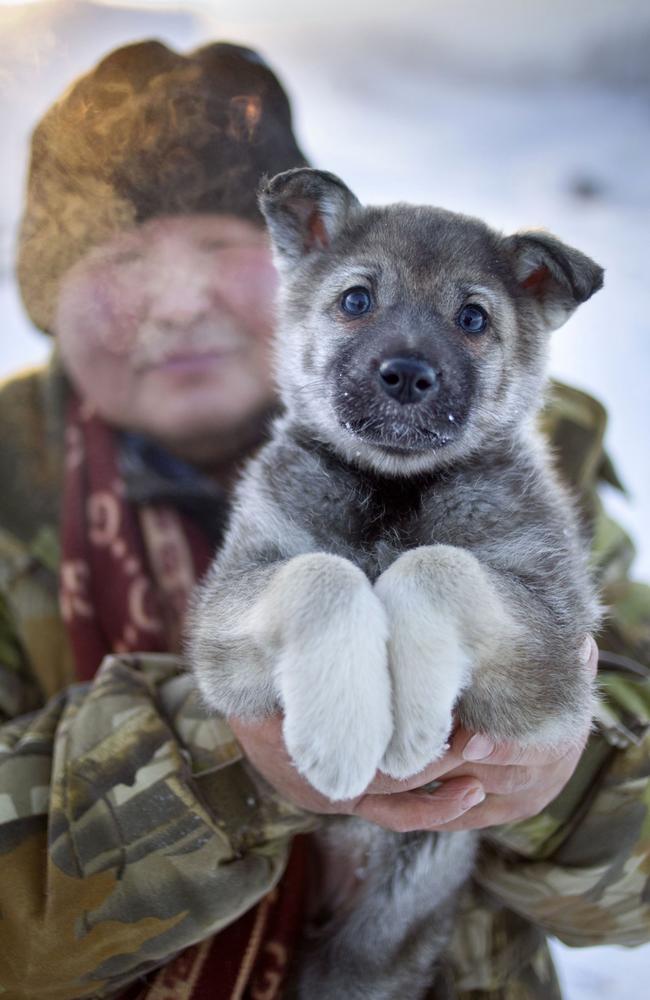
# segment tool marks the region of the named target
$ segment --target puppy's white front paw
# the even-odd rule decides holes
[[[358,575],[337,604],[334,614],[319,607],[318,627],[293,632],[291,640],[281,652],[277,664],[276,677],[285,713],[284,734],[287,748],[298,769],[318,791],[333,800],[352,798],[362,793],[373,778],[388,744],[392,733],[391,688],[386,646],[388,630],[385,611],[366,578],[357,570]]]
[[[402,779],[418,773],[428,764],[444,754],[451,729],[453,708],[471,674],[470,658],[461,643],[456,622],[448,607],[439,606],[419,577],[410,552],[395,562],[376,582],[375,590],[387,610],[390,632],[388,647],[393,690],[394,731],[380,769],[395,779]]]
[[[284,733],[285,741],[291,757],[298,769],[315,789],[332,801],[351,799],[363,793],[373,778],[380,764],[390,733],[390,714],[388,727],[379,718],[369,719],[337,717],[332,705],[332,710],[326,713],[329,723],[318,726],[302,723],[292,715],[285,716]]]
[[[428,618],[393,616],[393,629],[389,643],[389,655],[393,684],[394,732],[380,769],[395,779],[402,779],[418,773],[428,764],[445,753],[452,726],[452,711],[469,671],[469,660],[457,639],[453,628],[441,618],[431,612]]]
[[[434,705],[426,708],[421,705],[412,707],[409,712],[402,711],[389,745],[380,765],[380,770],[392,778],[400,780],[417,774],[433,761],[442,757],[448,747],[448,740],[452,725],[452,715],[446,705],[439,706],[442,710],[436,713]]]

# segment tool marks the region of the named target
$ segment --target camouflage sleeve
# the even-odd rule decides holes
[[[650,939],[650,680],[604,671],[601,682],[608,699],[606,707],[609,721],[592,736],[575,774],[560,796],[541,814],[529,820],[491,831],[485,842],[477,880],[498,901],[572,946],[604,944],[638,945]]]
[[[5,597],[0,590],[0,724],[7,720],[35,709],[41,701],[41,694],[27,667],[26,657],[13,627],[11,616]]]
[[[609,609],[607,624],[599,639],[601,649],[599,675],[602,702],[595,729],[575,773],[563,792],[537,817],[488,832],[478,876],[482,886],[505,905],[571,945],[619,944],[634,945],[650,941],[650,668],[650,587],[627,579],[621,562],[617,570],[614,553],[630,552],[629,542],[619,528],[602,515],[599,519],[597,557],[603,560],[604,597]]]
[[[623,489],[603,446],[606,416],[600,403],[574,388],[556,384],[543,422],[553,444],[561,471],[580,499],[593,527],[592,559],[607,609],[606,625],[597,638],[600,649],[599,678],[602,700],[596,727],[572,779],[558,797],[536,818],[490,830],[485,838],[477,880],[497,902],[572,945],[618,944],[635,945],[650,940],[650,659],[650,587],[629,579],[635,548],[624,530],[606,514],[598,493],[600,483]]]
[[[308,826],[308,820],[269,792],[248,768],[226,724],[204,718],[188,675],[174,656],[109,656],[92,684],[73,685],[38,710],[0,725],[0,994],[20,1000],[110,996],[142,974],[236,919],[274,885],[283,870],[291,834]],[[0,696],[5,709],[17,703],[10,683]],[[9,644],[9,660],[19,654]]]

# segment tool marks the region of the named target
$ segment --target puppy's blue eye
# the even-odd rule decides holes
[[[488,324],[488,316],[484,309],[477,305],[466,305],[461,311],[458,317],[457,323],[466,333],[477,334],[484,332]]]
[[[360,316],[369,311],[372,305],[372,300],[369,292],[363,286],[359,286],[349,289],[343,293],[341,300],[341,307],[343,311],[352,316]]]

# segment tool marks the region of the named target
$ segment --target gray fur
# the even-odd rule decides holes
[[[378,767],[397,778],[416,773],[444,750],[454,714],[470,730],[541,745],[577,738],[594,709],[591,688],[578,668],[580,646],[599,621],[599,608],[573,503],[560,484],[533,422],[542,400],[549,333],[602,284],[602,270],[585,256],[542,231],[503,237],[476,220],[435,208],[400,205],[365,209],[334,175],[304,168],[279,175],[267,183],[259,199],[272,236],[282,284],[276,358],[277,378],[285,409],[274,425],[270,441],[249,465],[239,485],[226,542],[197,597],[190,633],[190,654],[203,695],[211,709],[253,718],[283,708],[286,745],[301,773],[333,800],[361,794]],[[302,998],[371,997],[377,1000],[421,996],[448,929],[454,894],[470,870],[474,838],[456,834],[412,837],[407,867],[398,836],[373,830],[374,858],[360,906],[309,952],[297,988]],[[387,396],[377,373],[383,358],[415,358],[434,367],[437,379],[431,398],[407,405]],[[341,310],[342,293],[355,285],[367,288],[374,302],[368,314],[352,318]],[[479,305],[491,316],[487,332],[466,334],[456,320],[467,303]]]

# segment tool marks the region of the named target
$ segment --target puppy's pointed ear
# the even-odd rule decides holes
[[[342,181],[333,174],[309,168],[297,168],[277,175],[271,179],[263,182],[259,192],[259,204],[267,223],[280,265],[295,264],[306,255],[325,249],[330,245],[353,209],[361,206],[358,200]]]
[[[603,284],[604,270],[587,256],[563,243],[555,237],[543,231],[528,231],[514,234],[505,240],[512,257],[515,275],[520,285],[537,304],[546,329],[550,331],[559,328],[580,304],[588,300]]]

